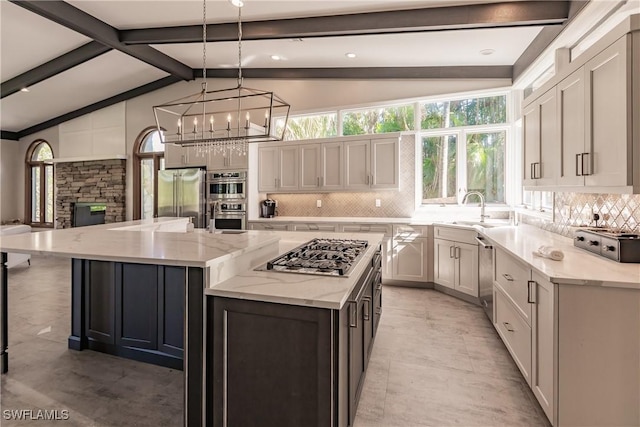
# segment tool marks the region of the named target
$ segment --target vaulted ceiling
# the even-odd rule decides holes
[[[515,78],[533,61],[586,2],[582,1],[526,1],[368,0],[336,1],[314,0],[297,1],[245,0],[242,15],[243,29],[242,56],[243,75],[248,78],[337,79]],[[183,80],[190,80],[202,76],[203,58],[202,29],[203,3],[199,0],[122,0],[14,1],[0,0],[1,62],[0,127],[3,139],[17,139],[95,110]],[[208,0],[206,4],[207,22],[206,64],[208,78],[237,77],[238,51],[238,9],[226,0]]]

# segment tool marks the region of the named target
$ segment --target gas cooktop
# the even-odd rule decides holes
[[[324,275],[348,277],[348,274],[368,247],[368,242],[364,240],[336,239],[328,239],[316,238],[299,246],[288,252],[266,263],[266,270],[281,272]]]

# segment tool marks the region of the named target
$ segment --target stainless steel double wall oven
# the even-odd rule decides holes
[[[207,189],[208,215],[209,219],[213,220],[216,229],[246,229],[246,205],[247,175],[247,171],[232,171],[218,172],[212,171],[207,173]]]

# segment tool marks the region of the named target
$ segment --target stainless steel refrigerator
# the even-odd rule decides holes
[[[158,172],[158,217],[194,217],[193,221],[196,228],[204,228],[206,225],[206,192],[205,181],[206,173],[204,170],[196,168],[164,170]]]

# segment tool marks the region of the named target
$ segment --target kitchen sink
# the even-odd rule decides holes
[[[242,230],[231,229],[227,230],[217,230],[213,233],[218,234],[242,234],[247,232],[246,230]]]

